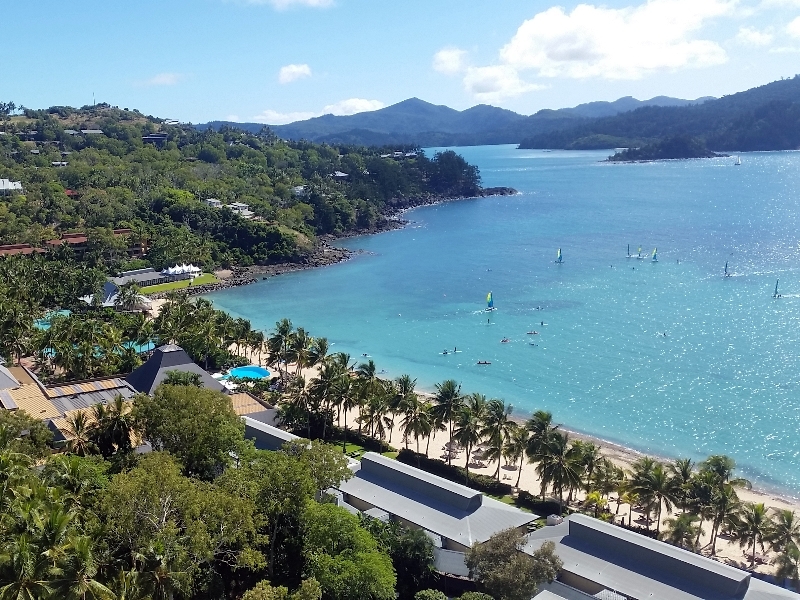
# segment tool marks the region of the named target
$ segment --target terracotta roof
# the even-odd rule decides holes
[[[11,399],[17,405],[18,409],[26,412],[31,416],[43,419],[57,417],[61,415],[61,411],[48,399],[39,386],[34,383],[22,385],[18,388],[5,391]]]
[[[29,255],[29,254],[42,252],[42,250],[31,246],[30,244],[11,244],[0,246],[0,256],[19,255]]]
[[[248,393],[240,392],[230,395],[230,400],[235,411],[238,416],[242,416],[264,411],[266,407],[262,404],[254,397]]]

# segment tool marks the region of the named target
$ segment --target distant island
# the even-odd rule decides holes
[[[792,150],[800,148],[800,75],[789,79],[784,79],[742,92],[686,106],[646,106],[612,116],[585,120],[527,137],[519,144],[522,149],[592,149],[647,146],[675,136],[686,136],[700,139],[706,147],[722,151],[759,151]],[[689,158],[695,156],[677,156],[674,158]]]
[[[713,158],[727,156],[710,151],[706,146],[703,140],[686,136],[673,136],[651,144],[647,144],[640,147],[630,148],[619,151],[606,160],[610,162],[639,162],[660,160],[681,159]]]

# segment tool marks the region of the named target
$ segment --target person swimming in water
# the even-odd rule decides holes
[[[504,337],[501,341],[501,343],[508,343],[510,340],[509,339]]]

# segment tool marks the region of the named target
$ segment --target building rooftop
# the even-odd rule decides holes
[[[216,380],[207,372],[193,362],[187,353],[180,346],[169,344],[155,349],[151,357],[143,364],[126,377],[126,381],[135,389],[140,392],[151,394],[166,377],[169,371],[175,371],[195,373],[199,374],[203,387],[217,391],[225,391],[224,386]]]
[[[628,598],[667,598],[671,600],[758,600],[800,598],[795,594],[755,579],[748,573],[702,556],[584,515],[574,514],[559,525],[545,527],[529,535],[525,551],[533,552],[549,539],[556,544],[556,553],[564,563],[563,570],[571,574]]]
[[[230,394],[230,399],[234,410],[238,416],[250,415],[263,412],[268,409],[253,396],[248,393],[242,392]]]
[[[130,384],[123,379],[115,377],[84,381],[46,388],[45,392],[53,404],[65,414],[76,410],[89,408],[97,404],[106,404],[112,401],[119,395],[127,400],[134,396],[136,391]]]
[[[0,363],[0,390],[12,389],[20,386],[20,382],[16,378],[6,366]]]
[[[299,437],[281,429],[272,426],[247,416],[241,417],[245,423],[245,438],[253,440],[256,448],[263,450],[278,450],[287,442],[299,439]]]
[[[483,542],[496,533],[505,529],[520,527],[534,520],[536,515],[526,513],[490,498],[477,491],[369,451],[362,457],[360,467],[353,478],[339,486],[342,492],[443,537],[468,547],[477,542]]]

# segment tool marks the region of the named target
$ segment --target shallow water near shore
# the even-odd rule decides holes
[[[346,240],[342,245],[367,251],[347,262],[327,268],[289,274],[208,295],[217,307],[251,320],[254,327],[268,331],[284,316],[316,335],[327,336],[334,351],[348,351],[356,361],[366,353],[391,376],[409,372],[424,390],[449,377],[461,382],[463,390],[506,399],[521,416],[543,407],[567,427],[645,452],[698,459],[720,452],[734,457],[743,473],[761,487],[800,497],[800,228],[800,152],[742,153],[742,166],[734,166],[734,158],[630,164],[602,164],[608,152],[520,151],[509,145],[455,149],[480,168],[485,186],[514,186],[520,195],[457,201],[407,212],[413,224],[402,230]],[[487,292],[492,291],[497,311],[483,313]],[[641,244],[644,259],[625,258],[628,243],[633,254]],[[563,251],[564,264],[554,264],[558,247]],[[776,278],[782,298],[772,299]],[[658,263],[649,260],[654,247],[658,247]],[[722,277],[726,260],[733,277]]]

